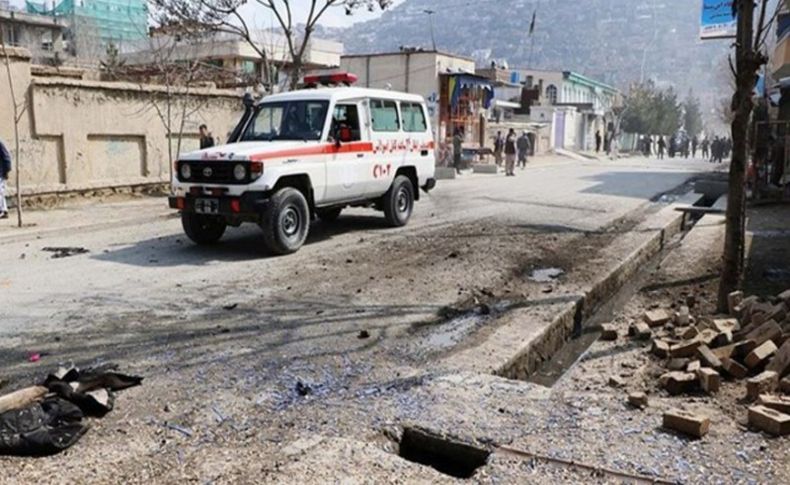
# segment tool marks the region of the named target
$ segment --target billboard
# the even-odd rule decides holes
[[[733,38],[736,36],[737,24],[736,18],[733,14],[732,0],[703,0],[701,19],[701,31],[700,35],[702,39],[712,39]]]

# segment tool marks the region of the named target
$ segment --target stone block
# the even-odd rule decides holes
[[[684,341],[679,343],[675,345],[670,346],[670,356],[682,358],[683,357],[692,357],[696,354],[696,350],[702,343],[701,341],[695,338],[695,339]]]
[[[639,408],[644,408],[648,406],[648,399],[647,395],[643,392],[633,392],[628,395],[628,403],[633,406]]]
[[[697,357],[698,357],[703,367],[708,367],[716,370],[721,369],[722,365],[721,361],[709,347],[705,345],[702,345],[696,349]]]
[[[664,374],[660,378],[660,382],[670,395],[676,395],[692,391],[696,385],[697,379],[695,374],[684,372],[677,371]]]
[[[748,354],[744,361],[747,367],[751,369],[755,369],[763,364],[776,353],[777,349],[776,345],[770,339],[754,349],[753,351]]]
[[[722,369],[728,374],[733,377],[737,379],[741,379],[745,377],[748,373],[748,369],[736,361],[731,358],[726,357],[721,359],[722,365]]]
[[[688,306],[682,305],[676,315],[676,320],[677,324],[681,326],[685,326],[689,324],[690,320],[690,310]]]
[[[761,394],[758,398],[758,403],[764,406],[775,410],[785,414],[790,414],[790,397],[773,395],[769,394]]]
[[[757,347],[767,341],[779,338],[782,336],[782,329],[775,321],[769,320],[745,335],[743,340],[751,340]]]
[[[686,358],[670,358],[666,363],[666,367],[671,371],[680,371],[685,370],[690,362],[690,359]]]
[[[754,343],[750,341],[743,341],[721,347],[710,349],[718,359],[728,358],[743,358],[756,347]]]
[[[619,376],[615,375],[608,377],[608,386],[617,388],[625,386],[625,382],[623,378]]]
[[[661,339],[654,339],[652,344],[651,351],[653,354],[660,358],[667,358],[669,354],[669,350],[670,346],[667,342]]]
[[[617,340],[618,336],[617,329],[615,325],[610,323],[606,323],[601,325],[601,339],[607,341],[612,341]]]
[[[729,318],[725,319],[713,319],[713,328],[719,332],[723,332],[728,331],[733,333],[740,330],[740,325],[737,319],[733,318]]]
[[[689,340],[693,339],[699,335],[699,332],[696,327],[688,327],[683,329],[679,329],[677,334],[681,339],[685,340]]]
[[[643,321],[648,324],[652,328],[662,326],[669,322],[671,319],[670,313],[666,310],[660,309],[654,310],[646,311],[643,316]]]
[[[697,371],[697,376],[699,380],[700,386],[706,393],[711,394],[717,393],[720,387],[721,379],[719,373],[712,369],[708,368],[702,368]]]
[[[748,421],[750,426],[766,432],[775,436],[784,436],[790,433],[790,415],[785,414],[761,405],[758,405],[748,408]]]
[[[652,336],[652,332],[649,326],[644,322],[634,322],[629,328],[629,334],[638,340],[649,340]]]
[[[790,341],[785,341],[776,353],[772,360],[767,365],[766,369],[777,372],[780,376],[783,376],[790,372]]]
[[[736,315],[736,307],[741,304],[744,298],[744,294],[743,291],[736,291],[728,294],[728,307],[730,315]]]
[[[786,394],[790,395],[790,376],[789,376],[780,380],[779,387],[780,391]]]
[[[701,438],[708,433],[710,425],[710,421],[707,417],[680,409],[673,409],[663,413],[663,427],[697,438]]]
[[[494,164],[476,164],[472,166],[473,170],[473,173],[484,174],[495,174],[499,173],[499,167]]]
[[[778,387],[778,381],[779,383],[778,375],[772,371],[766,371],[758,375],[747,380],[746,383],[747,393],[746,398],[750,400],[755,400],[762,394],[768,394],[774,392]]]
[[[710,328],[702,330],[696,339],[700,341],[705,345],[712,346],[715,340],[716,340],[720,333],[716,330]]]
[[[691,373],[695,373],[702,368],[699,360],[695,360],[690,362],[689,362],[687,366],[686,367],[686,372]]]

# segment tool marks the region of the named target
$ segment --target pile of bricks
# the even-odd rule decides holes
[[[744,383],[744,401],[748,403],[748,422],[751,427],[779,436],[790,434],[790,337],[790,289],[773,298],[762,300],[754,296],[745,297],[741,291],[729,294],[729,314],[696,318],[690,314],[689,306],[682,306],[675,313],[660,308],[645,312],[642,321],[630,325],[629,334],[632,338],[651,342],[651,353],[663,362],[666,371],[659,379],[660,386],[671,395],[677,395],[702,392],[716,395],[723,379]],[[664,414],[664,426],[699,438],[708,432],[709,424],[707,417],[674,409]]]

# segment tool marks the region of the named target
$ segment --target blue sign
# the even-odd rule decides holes
[[[732,0],[703,0],[701,20],[701,33],[700,35],[702,39],[712,39],[735,38],[737,29],[737,21],[733,14]]]

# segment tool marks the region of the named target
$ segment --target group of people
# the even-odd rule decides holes
[[[655,153],[658,159],[664,159],[666,154],[673,158],[676,154],[684,158],[696,158],[698,150],[701,150],[701,155],[703,159],[708,160],[713,163],[717,162],[722,163],[724,158],[728,158],[732,147],[732,141],[728,138],[716,136],[711,140],[706,137],[700,140],[695,136],[691,138],[687,137],[674,137],[670,138],[668,143],[664,136],[659,136],[655,142],[650,136],[643,136],[640,142],[640,151],[647,157],[651,156],[654,152],[653,146],[655,143]]]
[[[515,176],[516,161],[523,170],[525,168],[528,160],[528,156],[531,149],[531,142],[528,134],[525,130],[519,137],[512,127],[505,137],[499,130],[494,138],[494,144],[493,151],[496,165],[501,167],[504,161],[506,176]],[[462,166],[463,134],[461,130],[457,129],[454,134],[452,141],[453,147],[453,160],[456,171],[459,175]]]

